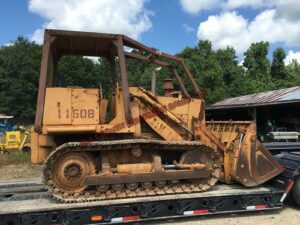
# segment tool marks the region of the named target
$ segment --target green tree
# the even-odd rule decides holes
[[[206,40],[200,40],[198,44],[195,48],[187,48],[183,50],[180,54],[181,57],[185,58],[186,61],[195,77],[198,84],[206,93],[206,103],[210,104],[225,98],[227,95],[224,82],[223,81],[223,75],[222,68],[218,62],[215,52],[212,49],[212,45],[210,41]]]
[[[284,59],[286,58],[286,54],[283,48],[277,48],[273,53],[273,58],[271,66],[271,74],[272,78],[285,79],[287,76],[287,72],[284,63]]]
[[[300,64],[295,60],[285,67],[284,63],[285,53],[282,48],[276,49],[273,54],[273,59],[271,67],[267,57],[269,44],[265,42],[253,43],[245,53],[244,67],[238,65],[238,61],[233,48],[228,46],[226,49],[213,50],[211,42],[207,40],[202,40],[194,47],[188,47],[183,50],[177,55],[184,58],[195,78],[198,84],[206,93],[206,102],[210,104],[228,97],[232,97],[242,95],[278,88],[300,85]],[[29,41],[26,38],[20,37],[9,46],[2,46],[0,49],[0,113],[10,114],[21,117],[34,118],[37,93],[39,72],[41,56],[41,46]],[[74,56],[65,56],[60,61],[58,65],[57,76],[57,86],[78,86],[86,88],[99,88],[100,82],[103,89],[104,96],[110,98],[112,86],[110,66],[108,62],[105,58],[99,58],[98,63],[93,62],[90,58]],[[134,86],[140,86],[150,90],[151,78],[151,74],[156,65],[132,59],[127,59],[126,61],[129,85]],[[163,94],[162,88],[164,78],[173,77],[170,72],[169,68],[163,68],[158,72],[157,79],[157,92],[159,96]],[[190,93],[192,93],[192,88],[180,65],[175,63],[178,72]],[[120,73],[117,58],[116,61],[117,78],[120,83]],[[148,55],[143,52],[134,52],[149,57],[154,57]],[[174,82],[175,89],[179,90],[178,84]]]
[[[226,86],[226,90],[228,97],[233,97],[241,95],[246,94],[248,93],[248,89],[247,80],[245,75],[245,71],[242,66],[238,65],[238,60],[236,55],[235,54],[235,50],[231,47],[228,46],[226,49],[217,49],[216,54],[217,60],[222,69],[223,77],[224,82]]]
[[[246,69],[247,67],[247,72],[251,78],[259,78],[268,76],[269,72],[270,63],[267,57],[268,52],[269,44],[268,42],[262,42],[264,41],[256,43],[252,43],[250,47],[244,54],[245,58],[243,64]]]
[[[112,88],[112,83],[111,70],[109,62],[104,58],[100,57],[97,64],[93,63],[93,70],[91,71],[92,75],[96,78],[97,81],[95,82],[99,85],[97,86],[98,88],[100,84],[104,92],[103,93],[104,97],[109,98],[111,94]]]
[[[104,57],[100,57],[97,62],[93,61],[88,58],[80,56],[65,56],[59,61],[58,68],[58,86],[78,86],[86,88],[97,88],[102,87],[104,96],[106,97],[110,97],[111,90],[112,88],[112,84],[110,66],[109,62]]]
[[[235,50],[231,47],[227,47],[226,49],[220,49],[216,51],[216,58],[218,63],[221,67],[223,74],[223,78],[226,85],[228,85],[239,76],[243,73],[243,70],[238,66],[238,62],[237,57],[235,54]]]
[[[286,66],[286,68],[288,76],[288,80],[289,80],[291,84],[290,86],[299,86],[300,84],[300,65],[297,60],[293,59],[291,63]]]
[[[138,86],[149,89],[150,85],[151,75],[151,64],[141,61],[134,59],[126,58],[126,67],[129,85],[132,86]],[[141,55],[146,56],[144,53],[136,50],[134,50],[133,53]]]
[[[99,87],[100,83],[99,76],[94,75],[94,66],[95,68],[93,61],[87,58],[76,56],[63,56],[59,61],[57,69],[58,83],[58,85],[63,86],[69,86],[92,87]]]
[[[127,58],[126,61],[128,80],[130,86],[137,86],[142,87],[148,90],[150,90],[151,86],[151,78],[153,70],[161,66],[158,65],[149,63],[142,61],[141,61],[134,59]],[[171,72],[169,68],[162,67],[159,71],[156,72],[157,76],[156,83],[156,94],[159,95],[163,95],[163,80],[168,77],[168,78],[172,77]],[[140,51],[134,50],[133,53],[141,55],[148,57],[153,57],[153,56],[145,54],[146,53]],[[176,89],[178,87],[175,82],[174,85]]]
[[[9,46],[2,46],[0,49],[0,102],[1,100],[0,108],[0,112],[26,118],[33,118],[35,113],[35,107],[37,95],[38,80],[41,56],[41,47],[33,42],[29,42],[25,37],[19,37]]]
[[[262,42],[264,41],[256,43],[252,43],[250,47],[244,54],[245,58],[243,64],[247,71],[246,72],[248,80],[249,88],[250,93],[265,91],[271,89],[272,86],[270,78],[270,63],[267,57],[268,52],[269,44],[268,42]]]

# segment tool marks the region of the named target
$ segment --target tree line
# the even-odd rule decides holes
[[[268,60],[269,42],[262,42],[252,43],[248,50],[244,54],[244,59],[242,63],[239,63],[234,48],[229,46],[225,49],[213,50],[211,42],[207,40],[200,40],[196,46],[192,47],[186,47],[176,55],[184,58],[199,85],[206,92],[206,103],[209,104],[231,97],[288,87],[300,85],[300,65],[295,59],[288,65],[283,64],[287,54],[283,48],[277,48],[273,53],[272,61]],[[35,113],[42,46],[30,41],[23,37],[19,37],[10,45],[0,47],[0,113],[14,115],[20,118],[28,118],[33,120]],[[87,57],[69,56],[61,59],[58,65],[57,73],[58,75],[58,86],[102,87],[104,91],[104,96],[108,97],[111,90],[110,71],[109,63],[103,58],[99,58],[97,63]],[[128,59],[127,62],[128,80],[130,85],[143,87],[149,90],[151,81],[151,74],[155,66],[144,62]],[[162,83],[164,78],[172,77],[167,67],[158,72],[157,85],[158,93],[162,95]],[[188,90],[192,89],[184,75],[183,80]],[[179,74],[183,73],[182,68],[178,67]],[[174,82],[175,89],[179,90],[179,86]]]

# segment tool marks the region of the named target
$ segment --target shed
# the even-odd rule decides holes
[[[231,98],[226,99],[206,107],[206,116],[207,120],[252,120],[256,121],[257,127],[257,133],[263,138],[270,130],[274,130],[300,132],[300,86],[295,86],[297,87],[286,88],[270,91],[252,94]]]

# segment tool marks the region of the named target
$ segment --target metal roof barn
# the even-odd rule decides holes
[[[271,91],[252,94],[236,97],[223,100],[212,105],[206,107],[207,110],[213,109],[236,108],[247,107],[260,106],[269,105],[273,105],[289,103],[300,102],[300,86],[296,86],[296,87],[280,89]]]

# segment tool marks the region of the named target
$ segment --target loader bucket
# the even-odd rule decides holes
[[[224,160],[224,164],[228,163],[229,165],[224,165],[224,168],[228,167],[230,178],[248,187],[256,186],[269,180],[283,172],[283,166],[278,163],[273,155],[265,148],[261,142],[257,140],[256,135],[255,123],[248,121],[213,121],[211,122],[207,122],[207,129],[213,133],[224,145],[225,143],[228,153],[228,160]]]

